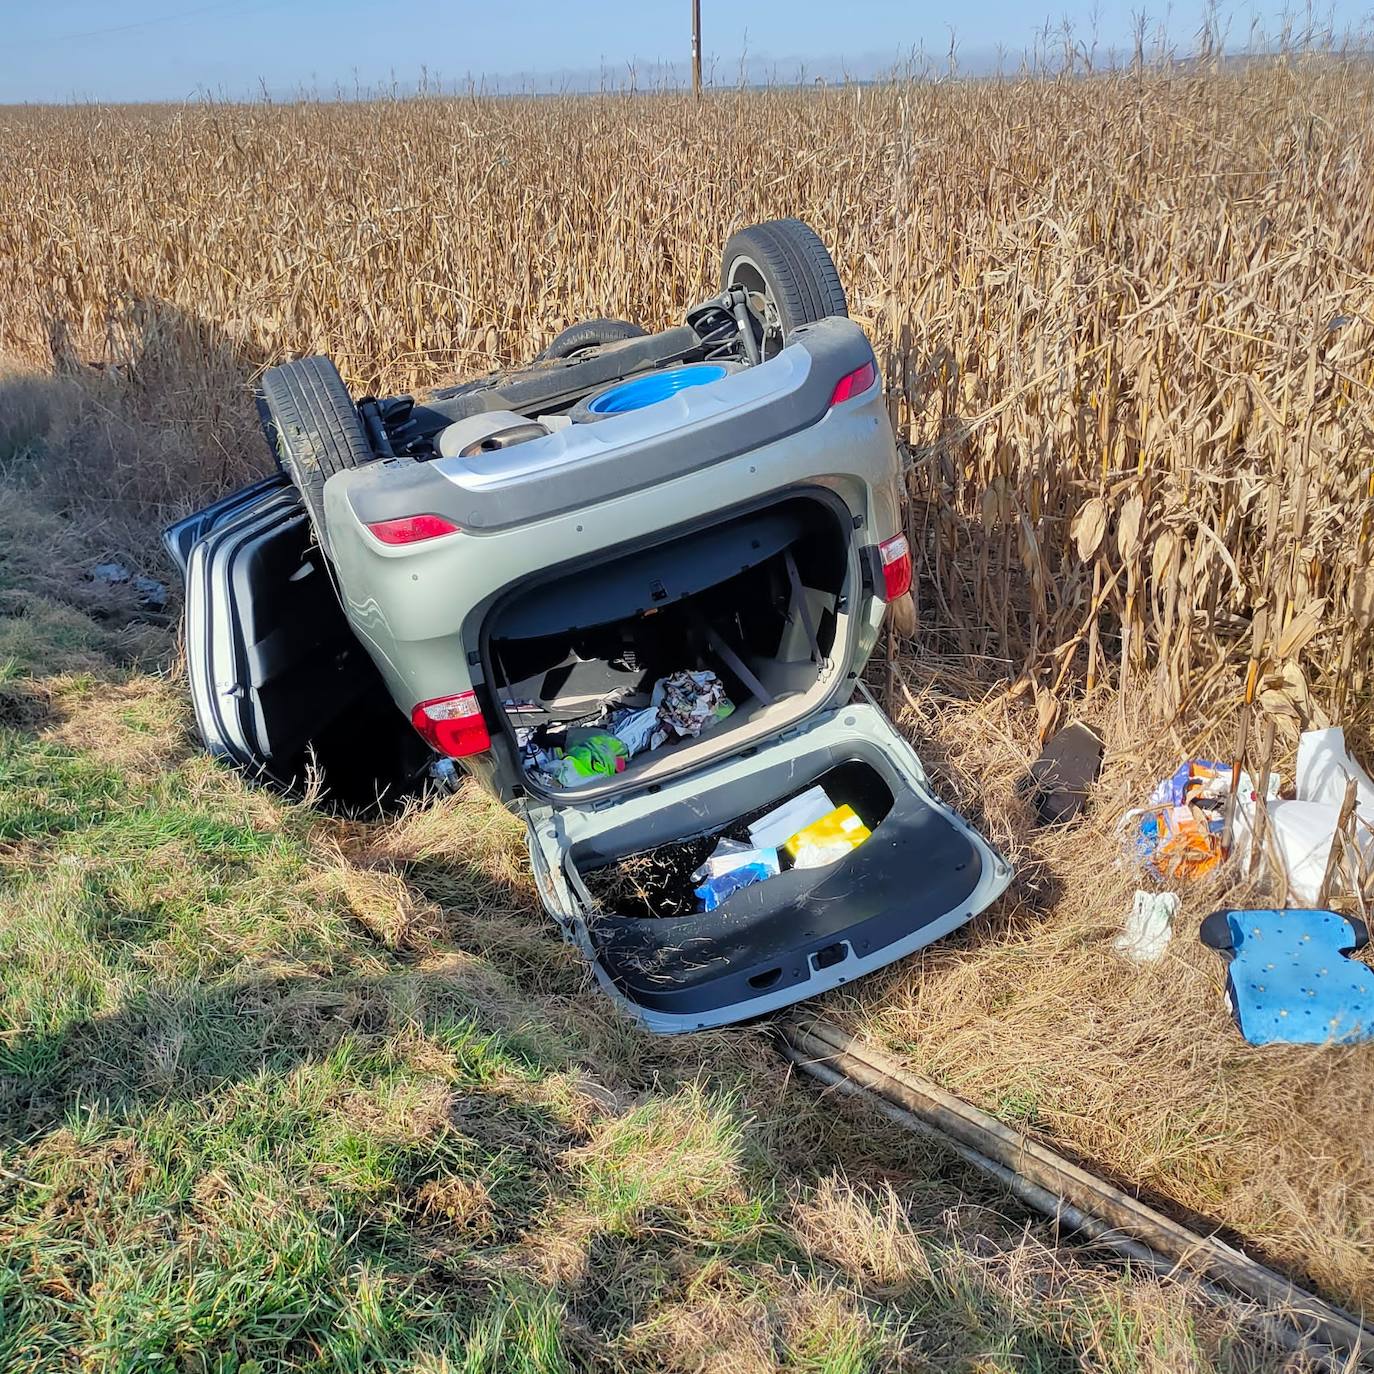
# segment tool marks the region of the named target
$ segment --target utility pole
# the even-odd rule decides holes
[[[694,96],[699,100],[701,96],[701,0],[692,0],[692,80]]]

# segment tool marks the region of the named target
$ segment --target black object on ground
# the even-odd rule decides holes
[[[1063,823],[1075,817],[1082,809],[1101,772],[1104,748],[1102,739],[1089,726],[1074,722],[1058,731],[1045,745],[1040,755],[1031,766],[1032,798],[1039,819],[1046,824]]]

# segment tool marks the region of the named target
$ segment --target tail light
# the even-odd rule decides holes
[[[460,527],[442,516],[425,513],[367,524],[368,530],[382,543],[390,545],[404,545],[423,541],[458,532]]]
[[[877,377],[876,366],[873,361],[869,361],[859,368],[843,377],[836,386],[831,398],[831,405],[833,406],[861,394],[874,384]]]
[[[490,748],[491,738],[475,693],[470,691],[456,695],[439,698],[417,704],[411,714],[412,725],[428,743],[444,755],[455,758],[477,754]]]
[[[884,601],[891,602],[904,595],[910,590],[912,582],[912,564],[908,541],[905,534],[900,534],[879,544],[878,548],[885,589]]]

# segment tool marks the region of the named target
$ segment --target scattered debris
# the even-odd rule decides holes
[[[1348,1043],[1374,1038],[1374,971],[1347,956],[1368,944],[1368,932],[1363,923],[1322,908],[1214,911],[1202,924],[1199,938],[1227,960],[1227,991],[1232,1013],[1245,1039],[1252,1045]]]
[[[1294,799],[1277,799],[1277,778],[1262,808],[1253,789],[1241,786],[1236,818],[1236,849],[1242,857],[1267,861],[1270,874],[1282,888],[1283,898],[1311,908],[1324,906],[1343,866],[1347,875],[1338,890],[1358,893],[1374,858],[1374,779],[1347,751],[1342,728],[1305,731],[1299,742]]]
[[[695,738],[706,728],[731,714],[734,708],[719,677],[711,670],[697,671],[682,670],[674,673],[656,682],[651,697],[651,705],[657,708],[658,723],[651,740],[651,747],[656,748],[674,739]]]
[[[740,889],[773,878],[785,870],[822,867],[837,862],[870,837],[870,830],[850,803],[834,804],[825,786],[818,783],[784,802],[737,818],[718,831],[621,858],[581,874],[589,892],[603,913],[659,918],[713,911]],[[833,785],[843,791],[847,786],[840,767],[825,776],[839,779]]]
[[[1132,909],[1128,914],[1121,935],[1116,939],[1114,947],[1120,955],[1140,963],[1153,963],[1162,958],[1171,936],[1173,920],[1179,910],[1180,900],[1178,894],[1170,892],[1156,893],[1138,889],[1135,894]]]
[[[140,604],[148,609],[159,610],[165,609],[169,600],[169,593],[166,584],[156,579],[145,576],[137,576],[132,579],[132,586],[139,596]]]
[[[600,709],[575,728],[545,725],[518,733],[524,770],[549,787],[576,788],[621,771],[636,754],[687,738],[693,738],[735,711],[718,676],[711,671],[691,672],[683,670],[657,680],[647,706],[627,705],[623,693],[613,693],[602,701]]]
[[[1195,878],[1218,869],[1226,855],[1224,842],[1227,802],[1231,792],[1232,768],[1217,761],[1197,758],[1183,761],[1173,774],[1157,783],[1145,807],[1129,810],[1122,819],[1137,854],[1159,878]],[[1254,783],[1242,772],[1239,785],[1240,796],[1254,795]],[[1271,780],[1276,792],[1278,779]]]
[[[737,891],[774,876],[780,871],[777,850],[748,850],[741,856],[744,861],[708,877],[695,890],[695,895],[702,901],[702,910],[713,911]]]
[[[148,609],[161,611],[167,607],[169,594],[166,584],[157,579],[141,575],[133,575],[127,567],[119,562],[110,561],[93,565],[88,572],[89,580],[109,586],[131,586],[133,591],[137,593],[140,605]]]
[[[1091,789],[1100,775],[1103,763],[1104,747],[1102,737],[1082,723],[1071,723],[1060,730],[1046,743],[1040,755],[1031,765],[1032,801],[1041,822],[1048,824],[1064,823],[1076,816],[1086,804]]]
[[[429,767],[428,774],[431,782],[440,790],[444,792],[456,791],[460,778],[458,766],[452,758],[442,757],[434,760]]]

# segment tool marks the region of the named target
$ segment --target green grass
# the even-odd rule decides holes
[[[390,821],[344,822],[268,796],[194,751],[176,680],[145,676],[119,654],[128,637],[53,599],[55,574],[0,557],[0,702],[16,703],[0,733],[0,1371],[446,1371],[551,1374],[587,1369],[778,1369],[843,1374],[894,1369],[1162,1369],[1185,1329],[1203,1367],[1246,1368],[1255,1348],[1190,1295],[1044,1248],[1007,1201],[877,1119],[790,1083],[757,1030],[656,1041],[620,1020],[540,914],[524,870],[518,826],[473,792]]]

